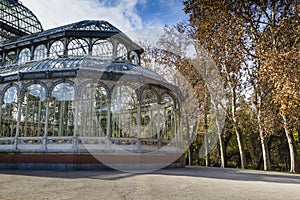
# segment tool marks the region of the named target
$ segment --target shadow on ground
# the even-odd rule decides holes
[[[184,176],[197,177],[215,179],[229,180],[238,181],[259,181],[277,183],[296,184],[300,184],[300,175],[296,174],[283,173],[277,172],[270,172],[254,170],[246,170],[230,169],[226,168],[226,169],[217,168],[195,167],[185,167],[187,168],[175,169],[176,170],[169,169],[165,169],[156,173],[175,176]]]
[[[198,178],[216,179],[236,181],[258,181],[275,183],[296,184],[300,184],[300,175],[294,174],[274,172],[257,171],[251,170],[225,169],[217,168],[195,167],[186,167],[184,168],[164,169],[150,173],[142,174],[127,173],[121,172],[114,170],[105,170],[73,171],[65,171],[43,170],[0,170],[0,175],[9,175],[30,176],[39,177],[54,178],[77,179],[95,179],[111,181],[116,181],[136,176],[151,175],[179,176],[184,176]]]

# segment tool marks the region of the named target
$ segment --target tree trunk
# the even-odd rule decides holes
[[[298,164],[297,153],[296,145],[294,139],[293,134],[288,125],[287,119],[285,115],[283,113],[282,115],[284,128],[288,142],[289,149],[290,155],[290,172],[292,173],[299,172],[299,168]]]
[[[219,141],[220,149],[220,153],[221,167],[220,165],[221,168],[225,168],[225,162],[224,151],[224,147],[222,139],[220,135],[219,136]]]
[[[266,139],[263,134],[261,130],[259,130],[260,132],[260,137],[262,148],[262,153],[264,168],[264,170],[271,170],[270,158],[269,153],[268,145]]]
[[[241,133],[239,131],[237,126],[236,109],[236,94],[234,89],[232,87],[231,90],[231,96],[232,94],[231,101],[231,111],[233,126],[234,130],[236,134],[238,145],[240,156],[241,163],[241,167],[242,169],[246,168],[246,161],[244,149],[244,145],[243,145]]]
[[[221,166],[219,167],[224,168],[225,168],[225,157],[224,148],[222,134],[222,130],[220,126],[220,121],[217,111],[216,114],[216,121],[217,131],[219,142],[220,150],[220,154]]]
[[[236,126],[235,122],[232,123],[234,123],[233,127],[234,125],[234,129],[236,134],[238,145],[240,155],[241,165],[241,169],[245,169],[246,167],[246,160],[245,156],[244,147],[242,140],[242,137],[239,131],[238,130],[237,126]]]
[[[193,165],[192,164],[192,153],[193,149],[192,144],[195,132],[196,132],[197,128],[197,123],[194,124],[192,130],[190,129],[190,125],[188,116],[184,117],[186,118],[186,131],[188,146],[188,152],[189,166]]]
[[[205,137],[205,166],[208,167],[210,166],[210,151],[209,147],[208,132],[208,105],[207,101],[209,100],[208,96],[209,98],[208,92],[209,91],[205,90],[205,99],[204,104],[205,102],[204,109],[204,121]]]
[[[190,144],[190,146],[188,148],[188,160],[189,164],[187,165],[191,166],[192,164],[192,159],[191,152],[192,146],[191,148],[192,144]]]
[[[257,100],[258,105],[256,106],[257,112],[257,117],[258,123],[259,133],[262,149],[262,155],[264,167],[264,170],[271,170],[270,158],[269,154],[269,150],[265,135],[264,136],[263,128],[263,124],[261,118],[261,100],[260,95],[257,95]]]
[[[225,168],[225,154],[223,142],[222,133],[222,129],[221,125],[222,121],[222,112],[220,112],[220,110],[219,106],[221,106],[223,110],[224,108],[222,102],[218,102],[218,100],[214,99],[212,99],[212,102],[213,108],[215,112],[215,116],[218,139],[220,148],[220,154],[221,168]]]
[[[187,139],[188,145],[187,143],[188,147],[187,149],[188,151],[188,159],[189,165],[190,167],[192,162],[191,153],[191,145],[192,145],[190,134],[190,129],[189,120],[187,116],[186,117],[186,131]]]
[[[208,137],[205,137],[205,159],[206,163],[205,161],[205,166],[208,167],[210,166],[210,159],[209,144]],[[207,135],[207,130],[206,133]]]

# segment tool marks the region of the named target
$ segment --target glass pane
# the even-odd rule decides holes
[[[3,0],[1,1],[0,2],[0,6],[1,10],[0,13],[1,21],[4,21],[9,27],[13,27],[14,29],[19,30],[27,34],[30,34],[42,31],[42,27],[40,23],[36,17],[31,11],[22,5],[20,1],[14,0]]]
[[[158,128],[158,110],[157,97],[155,93],[152,90],[148,89],[143,92],[141,104],[141,137],[144,138],[157,138]]]
[[[11,87],[5,91],[3,100],[1,108],[0,125],[1,125],[0,130],[0,137],[14,137],[16,133],[16,128],[18,111],[17,92],[17,88],[15,87]]]
[[[83,87],[80,101],[79,116],[79,136],[99,136],[103,137],[106,136],[107,124],[107,111],[108,107],[107,102],[107,92],[103,87],[95,83],[86,85],[84,88]]]
[[[31,51],[27,48],[23,49],[19,54],[18,60],[18,64],[23,64],[30,61],[31,59]]]
[[[62,41],[56,41],[53,43],[52,44],[49,51],[49,57],[53,57],[55,58],[63,55],[64,53],[64,45]]]
[[[74,87],[69,83],[62,83],[55,86],[55,87],[52,92],[52,100],[49,104],[49,117],[48,132],[48,136],[72,136],[74,133],[74,98],[75,90],[74,92]]]
[[[163,127],[161,127],[161,139],[165,139],[170,140],[174,139],[175,135],[176,128],[175,123],[175,112],[173,99],[168,95],[164,95],[162,98],[161,108],[162,114]]]
[[[70,101],[74,100],[75,92],[74,87],[69,83],[63,83],[56,85],[52,92],[52,97],[59,101]]]
[[[117,50],[117,60],[127,60],[127,52],[128,54],[126,46],[124,44],[120,43],[119,45],[118,43]]]
[[[5,59],[6,65],[10,65],[16,63],[16,53],[13,51],[9,52],[6,56],[6,61]]]
[[[88,44],[85,40],[81,39],[74,39],[70,41],[68,45],[68,55],[75,56],[81,56],[86,55],[88,54],[88,50],[89,50]]]
[[[101,58],[105,60],[111,60],[113,56],[113,46],[111,42],[107,40],[97,40],[93,45],[92,52],[92,56],[96,56]]]
[[[139,65],[140,62],[138,54],[134,51],[131,51],[129,57],[130,62],[135,65]]]
[[[22,100],[21,118],[20,123],[20,136],[25,137],[39,136],[43,136],[44,134],[45,121],[46,109],[46,104],[44,100],[45,100],[46,96],[46,92],[45,88],[38,84],[34,84],[26,88],[24,96]]]
[[[47,56],[47,49],[45,45],[40,45],[36,47],[34,53],[34,60],[38,60],[37,61],[45,59]]]
[[[120,86],[115,88],[114,89],[112,99],[112,137],[137,137],[137,99],[135,91],[131,88],[127,86]]]

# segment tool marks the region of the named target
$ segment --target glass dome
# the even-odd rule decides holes
[[[43,29],[41,24],[35,15],[27,8],[20,2],[17,0],[1,0],[0,3],[0,41],[11,39],[17,37],[42,31]]]
[[[34,33],[42,31],[43,29],[41,24],[35,15],[27,8],[20,2],[17,0],[1,0],[0,3],[0,15],[1,33],[1,37],[8,39],[16,37]]]

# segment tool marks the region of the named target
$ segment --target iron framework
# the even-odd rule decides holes
[[[43,29],[41,24],[35,15],[27,8],[23,5],[17,0],[1,0],[0,3],[0,41],[7,40],[26,35],[42,31]]]

